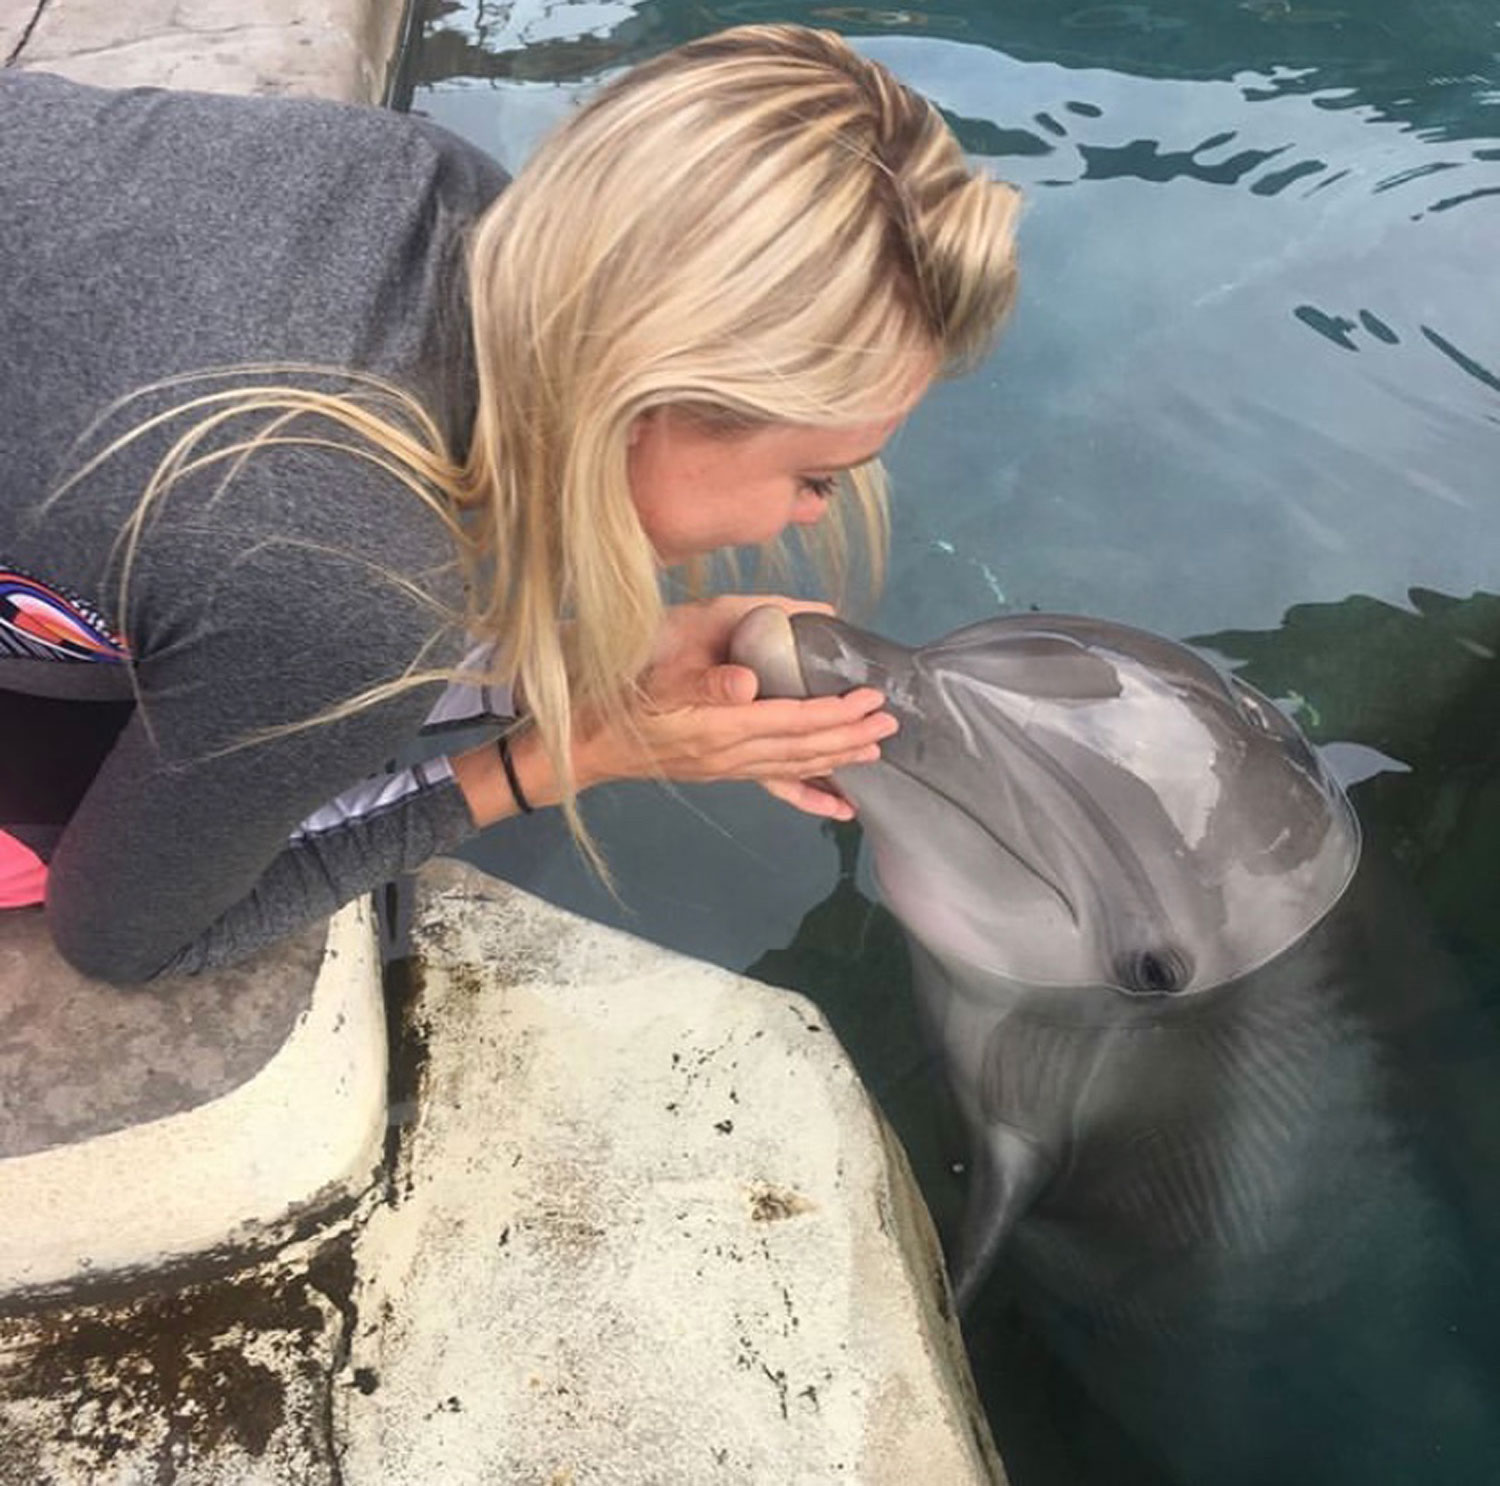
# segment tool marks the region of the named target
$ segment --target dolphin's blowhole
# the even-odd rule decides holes
[[[1178,995],[1191,989],[1195,970],[1193,957],[1181,947],[1167,945],[1148,950],[1135,951],[1119,956],[1115,966],[1115,982],[1121,990],[1138,995]]]

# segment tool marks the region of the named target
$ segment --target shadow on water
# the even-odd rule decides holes
[[[1500,833],[1500,596],[1482,592],[1461,600],[1428,590],[1413,589],[1408,609],[1357,595],[1337,604],[1299,604],[1273,633],[1227,631],[1194,637],[1191,641],[1225,658],[1244,679],[1286,704],[1316,743],[1352,743],[1378,752],[1399,766],[1368,777],[1354,792],[1370,847],[1409,872],[1449,944],[1482,980],[1493,983],[1500,974],[1500,918],[1494,867]]]

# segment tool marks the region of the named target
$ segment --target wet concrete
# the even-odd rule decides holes
[[[169,1272],[81,1303],[0,1315],[0,1486],[74,1482],[97,1486],[168,1482],[181,1486],[289,1483],[332,1486],[341,1480],[329,1422],[340,1377],[350,1320],[347,1298],[353,1272],[347,1230],[300,1249],[291,1246],[265,1264],[225,1274]]]

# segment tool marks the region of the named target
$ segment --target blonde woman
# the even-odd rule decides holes
[[[861,528],[876,567],[885,526],[877,454],[935,377],[974,360],[990,342],[1012,298],[1014,194],[970,171],[936,110],[828,33],[771,26],[712,35],[624,74],[570,120],[511,183],[478,151],[418,120],[321,103],[85,89],[48,76],[0,75],[0,325],[7,361],[0,406],[0,906],[43,901],[60,951],[85,972],[123,983],[226,964],[516,812],[560,804],[586,850],[577,794],[609,778],[752,779],[810,813],[846,817],[851,807],[817,782],[833,768],[874,758],[895,725],[875,691],[813,701],[756,700],[754,676],[725,662],[726,634],[750,598],[664,608],[662,570],[804,528],[836,566],[847,526]],[[425,730],[478,721],[501,738],[390,772]]]

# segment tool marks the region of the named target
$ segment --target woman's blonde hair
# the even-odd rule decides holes
[[[469,283],[480,383],[478,419],[464,472],[464,496],[477,512],[495,576],[474,619],[501,643],[502,670],[517,680],[563,778],[575,709],[617,721],[625,719],[663,613],[656,559],[632,504],[626,456],[634,421],[657,408],[689,409],[728,436],[767,424],[835,425],[877,419],[908,401],[917,369],[959,370],[986,351],[1013,300],[1016,192],[972,170],[936,108],[832,33],[788,25],[743,27],[690,42],[618,77],[547,140],[481,221],[471,247]],[[847,481],[873,564],[883,557],[886,516],[880,471],[868,468]],[[835,567],[845,544],[844,515],[837,501],[816,535]]]
[[[627,458],[632,427],[641,416],[668,406],[729,437],[769,424],[835,425],[878,419],[907,403],[919,371],[966,368],[986,351],[1013,300],[1016,192],[970,168],[936,108],[832,33],[784,25],[741,27],[689,43],[618,76],[551,136],[474,226],[466,266],[478,376],[477,418],[465,457],[444,448],[434,420],[408,398],[371,380],[348,396],[278,384],[217,391],[177,407],[201,414],[156,472],[127,537],[138,541],[149,507],[176,480],[209,462],[239,463],[267,444],[311,442],[297,420],[322,414],[356,437],[355,453],[397,474],[448,518],[470,576],[470,632],[494,640],[498,676],[517,685],[564,788],[564,808],[576,838],[594,856],[577,811],[569,760],[576,719],[628,725],[664,612],[657,561],[631,499]],[[881,472],[855,470],[815,537],[826,569],[838,570],[852,523],[861,529],[872,579],[883,561],[887,517]],[[209,435],[250,412],[267,418],[254,437],[201,454]],[[414,671],[328,712],[335,717],[436,673]]]

